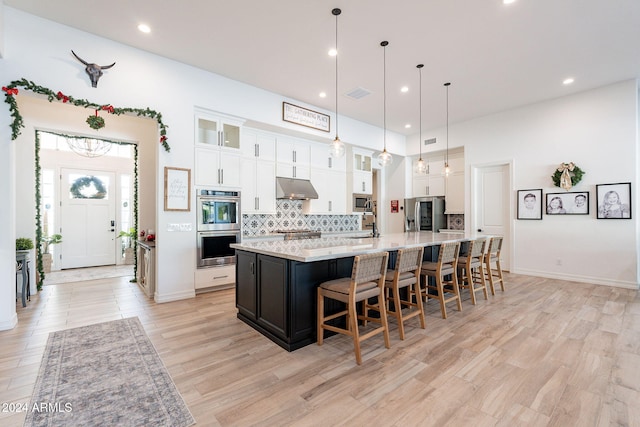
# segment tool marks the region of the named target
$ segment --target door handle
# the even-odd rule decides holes
[[[482,232],[483,230],[479,228],[480,229],[477,229],[478,232]]]

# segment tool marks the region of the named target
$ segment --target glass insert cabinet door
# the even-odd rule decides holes
[[[197,121],[198,131],[198,142],[202,144],[238,149],[240,148],[240,127],[236,125],[219,120],[213,119],[208,119],[200,117]]]

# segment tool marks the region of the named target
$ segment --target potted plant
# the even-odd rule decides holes
[[[56,244],[62,243],[62,238],[61,234],[54,234],[50,236],[44,236],[41,240],[42,248],[43,254],[42,252],[43,269],[45,273],[50,273],[52,264],[52,256],[50,252],[50,246]]]
[[[130,228],[129,231],[122,230],[117,237],[120,238],[127,238],[127,245],[124,250],[124,264],[134,264],[133,242],[137,237],[137,230],[134,228]]]
[[[16,251],[27,251],[34,248],[33,240],[30,238],[26,238],[22,237],[24,238],[17,238],[16,241]]]

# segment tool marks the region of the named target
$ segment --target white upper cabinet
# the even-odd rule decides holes
[[[276,152],[277,165],[276,170],[277,176],[282,177],[305,179],[309,179],[310,175],[310,156],[311,146],[309,142],[286,137],[277,137]]]
[[[350,189],[352,193],[361,194],[373,194],[372,158],[374,152],[353,147],[350,151],[349,177],[352,185]]]
[[[195,150],[195,185],[199,186],[233,188],[241,188],[240,173],[241,156],[237,153],[232,153],[219,150],[214,150],[207,148],[197,147]]]
[[[339,158],[334,158],[329,155],[329,147],[327,144],[319,143],[311,143],[311,168],[339,171],[346,171],[347,156],[346,155]]]
[[[264,133],[250,129],[243,129],[241,141],[242,154],[246,158],[254,158],[256,159],[275,162],[276,158],[276,136],[268,133]]]
[[[347,213],[347,190],[345,186],[345,172],[341,171],[324,170],[317,168],[312,168],[310,179],[318,194],[318,199],[313,199],[303,204],[304,214],[319,214],[342,215]]]

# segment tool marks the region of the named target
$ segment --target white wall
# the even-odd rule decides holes
[[[465,146],[466,182],[465,222],[467,230],[474,230],[470,206],[470,166],[512,160],[514,167],[513,192],[522,189],[543,189],[544,194],[563,192],[560,188],[554,187],[551,176],[561,162],[574,162],[586,173],[581,182],[571,191],[590,191],[590,216],[543,216],[543,221],[520,221],[513,219],[513,244],[512,271],[518,273],[634,288],[638,288],[638,219],[640,214],[637,194],[638,172],[637,123],[638,119],[637,82],[632,80],[549,101],[543,102],[449,126],[449,147]],[[596,220],[596,184],[616,183],[632,182],[633,220]],[[408,152],[413,155],[418,153],[417,137],[408,138]],[[442,135],[443,129],[435,129],[429,135]],[[444,138],[439,138],[438,150]]]

